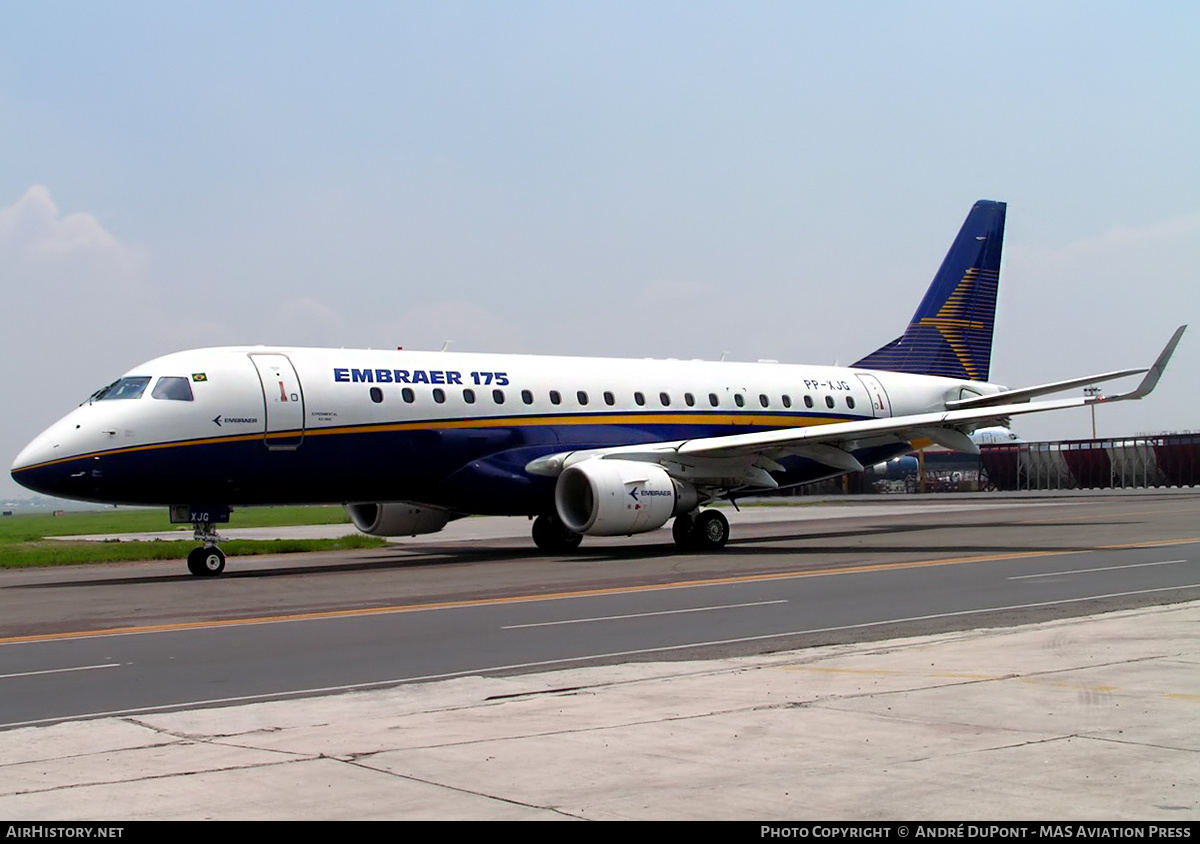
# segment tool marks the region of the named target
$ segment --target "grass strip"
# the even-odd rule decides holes
[[[112,541],[90,542],[41,541],[0,546],[0,568],[16,568],[112,562],[164,560],[169,559],[182,561],[197,543],[189,539],[185,541]],[[376,548],[387,545],[385,539],[361,535],[351,535],[334,539],[296,540],[232,540],[221,543],[221,549],[230,557]]]
[[[0,568],[14,568],[129,561],[184,559],[197,544],[192,538],[192,527],[184,525],[171,525],[165,509],[126,508],[100,511],[67,512],[57,516],[48,514],[22,515],[0,518]],[[343,537],[328,539],[229,540],[220,544],[222,549],[229,557],[375,548],[386,546],[385,539],[351,533]],[[270,527],[349,523],[344,508],[337,506],[249,508],[236,510],[230,525],[217,528]],[[179,540],[93,541],[47,540],[55,536],[156,532],[178,531]]]

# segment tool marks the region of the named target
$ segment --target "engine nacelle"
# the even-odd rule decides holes
[[[581,534],[597,536],[629,535],[657,529],[675,515],[693,510],[698,504],[699,496],[694,487],[688,483],[673,480],[667,472],[658,465],[636,461],[598,458],[586,460],[565,469],[559,477],[555,491],[555,506],[560,519],[571,530]]]
[[[410,536],[439,532],[451,518],[450,511],[426,507],[406,502],[389,503],[361,503],[347,505],[347,511],[357,530],[372,536]]]

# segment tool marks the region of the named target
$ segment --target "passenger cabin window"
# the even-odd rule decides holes
[[[825,400],[827,407],[831,409],[835,407],[835,403],[833,397],[826,395]]]
[[[791,408],[792,404],[792,400],[790,395],[784,394],[782,397],[782,403],[785,408]]]
[[[807,408],[814,408],[814,403],[811,395],[804,395],[804,403]]]
[[[527,405],[532,405],[534,400],[533,394],[530,390],[526,389],[521,392],[522,401]]]
[[[124,399],[137,399],[141,397],[150,380],[150,376],[134,376],[120,379],[107,387],[99,391],[92,396],[93,401]]]
[[[503,391],[499,389],[494,389],[492,393],[494,402],[498,405],[502,405],[505,401],[505,395]]]
[[[473,389],[469,388],[465,388],[463,391],[463,398],[466,404],[474,404],[476,400],[476,395]]]
[[[552,404],[557,405],[561,404],[561,396],[558,390],[551,390],[549,393],[549,397]]]
[[[670,407],[670,395],[666,392],[660,392],[660,402],[663,407]]]
[[[604,400],[606,405],[611,406],[615,405],[615,398],[614,394],[610,391],[605,391],[603,395]]]
[[[765,394],[760,394],[759,398],[760,404],[763,408],[769,408],[769,397]]]
[[[577,399],[578,403],[582,406],[586,406],[589,400],[588,395],[585,391],[577,391]]]
[[[719,399],[716,393],[709,393],[709,402],[711,406],[715,408],[719,406]]]
[[[695,406],[695,396],[689,392],[684,394],[684,398],[685,404],[689,407]]]
[[[410,404],[414,402],[415,396],[414,391],[410,388],[406,387],[402,389],[401,394],[403,401]]]
[[[382,389],[376,386],[370,387],[369,393],[371,401],[375,403],[381,403],[383,400],[383,394]]]
[[[645,406],[645,398],[643,393],[639,392],[635,392],[634,397],[635,403],[639,406]]]
[[[742,394],[735,394],[734,397],[735,404],[739,407],[744,407],[745,402],[744,398]]]
[[[847,408],[854,409],[855,405],[855,402],[852,396],[847,396],[846,399]]]
[[[440,388],[434,388],[432,392],[433,398],[435,402],[440,404],[445,402],[445,398],[446,398],[444,390]]]
[[[186,377],[172,376],[164,376],[158,380],[152,392],[152,398],[157,399],[180,401],[193,401],[193,395],[189,381]]]

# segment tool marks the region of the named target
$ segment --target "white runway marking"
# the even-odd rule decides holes
[[[1083,569],[1054,572],[1050,572],[1019,576],[1011,576],[1006,579],[1013,580],[1026,579],[1094,572],[1163,565],[1183,563],[1188,562],[1188,560],[1172,560],[1168,561],[1164,561],[1125,565],[1126,566],[1113,566]]]
[[[548,622],[544,622],[505,626],[500,629],[506,630],[605,621],[635,618],[661,616],[727,609],[750,607],[787,603],[787,600],[782,600],[767,601],[682,609],[677,610],[661,611],[599,617],[582,618]]]
[[[16,673],[0,675],[0,680],[23,677],[62,673],[120,667],[120,663],[107,663],[94,665],[55,669],[50,669]]]

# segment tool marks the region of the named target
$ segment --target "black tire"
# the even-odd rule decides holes
[[[692,534],[694,526],[694,517],[690,514],[681,514],[675,518],[672,527],[672,533],[674,541],[677,547],[683,550],[692,550],[695,546]]]
[[[582,535],[572,531],[564,525],[557,515],[544,514],[537,517],[534,521],[532,528],[532,536],[536,546],[541,550],[550,553],[566,553],[578,547],[582,540]]]
[[[224,571],[226,558],[223,552],[215,546],[207,547],[194,548],[188,555],[187,564],[189,571],[196,576],[218,576]]]
[[[705,551],[714,551],[723,548],[729,539],[729,524],[725,516],[719,510],[707,510],[700,513],[694,520],[691,535],[692,548]]]

